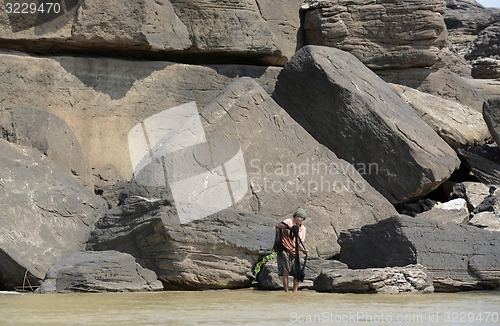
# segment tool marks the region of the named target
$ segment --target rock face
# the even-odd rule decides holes
[[[98,222],[88,243],[88,250],[117,250],[133,255],[141,265],[154,271],[167,289],[183,289],[192,290],[248,287],[252,282],[252,265],[256,263],[261,255],[270,251],[274,241],[274,220],[261,216],[239,213],[233,210],[225,210],[207,218],[180,226],[175,209],[162,201],[152,201],[135,197],[129,197],[122,207],[117,208]]]
[[[97,169],[113,165],[120,179],[129,180],[132,174],[130,158],[127,146],[127,134],[134,125],[148,117],[169,108],[193,101],[201,108],[205,106],[215,97],[237,76],[251,76],[271,94],[274,89],[275,81],[280,69],[275,67],[227,65],[189,65],[158,61],[137,61],[100,58],[71,57],[67,56],[45,58],[11,54],[0,54],[0,73],[3,81],[0,85],[0,94],[9,94],[0,108],[20,109],[34,106],[47,111],[65,121],[72,130],[86,155],[90,168]]]
[[[82,184],[91,188],[93,184],[91,173],[85,155],[72,131],[64,121],[44,110],[16,107],[18,108],[3,108],[0,112],[0,137],[10,142],[25,146],[33,147],[37,149],[53,161],[63,166],[68,174],[72,174],[79,179]]]
[[[303,6],[305,44],[335,47],[353,54],[364,64],[372,69],[396,69],[434,66],[444,57],[457,56],[448,50],[446,26],[442,15],[445,10],[444,2],[435,0],[387,1],[362,1],[328,0],[314,1],[307,1]]]
[[[49,269],[43,282],[37,292],[43,293],[56,292],[127,292],[150,291],[158,291],[163,289],[161,281],[157,280],[155,273],[140,266],[131,255],[114,251],[103,251],[99,252],[79,252],[58,261]]]
[[[360,63],[353,55],[337,49],[314,46],[307,46],[298,51],[281,72],[273,96],[280,105],[313,136],[343,159],[354,162],[365,167],[376,166],[378,171],[363,176],[371,185],[393,203],[397,203],[423,195],[434,189],[449,176],[459,166],[459,161],[455,153],[388,85]],[[404,181],[396,176],[405,175]],[[370,94],[379,94],[375,98]]]
[[[58,14],[37,13],[33,14],[7,14],[7,9],[0,12],[0,38],[5,40],[4,47],[41,53],[68,52],[90,52],[102,54],[110,53],[128,55],[133,53],[146,57],[159,57],[189,61],[217,61],[221,62],[242,61],[279,65],[286,61],[286,56],[292,55],[296,45],[296,35],[299,25],[298,11],[300,6],[299,1],[287,2],[285,11],[293,11],[295,15],[276,16],[280,4],[264,0],[225,1],[219,2],[211,0],[207,1],[160,0],[153,2],[143,0],[124,3],[113,0],[97,1],[68,0]]]
[[[470,147],[483,144],[491,138],[488,128],[481,114],[471,108],[452,101],[448,100],[407,87],[400,85],[393,85],[395,89],[405,101],[413,107],[425,122],[442,138],[454,149]]]
[[[75,252],[83,250],[95,221],[104,214],[106,207],[105,202],[83,187],[73,178],[37,150],[12,144],[4,140],[0,140],[0,206],[2,210],[0,217],[2,221],[0,229],[0,283],[7,289],[12,290],[23,285],[23,278],[26,272],[30,283],[35,286],[43,279],[47,270],[56,260]]]
[[[230,206],[236,210],[271,217],[277,220],[290,216],[298,206],[305,208],[311,218],[307,222],[309,235],[306,242],[310,252],[323,258],[329,258],[340,252],[336,239],[340,230],[371,223],[391,215],[395,212],[391,204],[363,180],[356,168],[347,162],[339,159],[330,151],[313,138],[267,95],[263,88],[250,78],[242,78],[229,85],[224,91],[202,110],[200,115],[208,143],[213,143],[218,139],[227,139],[241,148],[245,170],[241,172],[242,181],[249,183],[242,188],[240,199]],[[162,197],[171,200],[167,187],[160,187],[167,193],[144,192],[139,185],[130,190],[128,194],[157,198]],[[165,185],[164,173],[160,173],[154,184]],[[224,147],[224,153],[232,152],[230,147]],[[183,162],[176,166],[187,165],[187,160],[183,158]],[[232,191],[235,195],[239,193],[234,186]],[[213,157],[222,156],[213,151]]]
[[[497,233],[483,230],[466,225],[444,224],[401,216],[395,216],[372,225],[368,225],[361,228],[344,232],[338,237],[342,249],[338,259],[354,269],[405,266],[411,264],[420,264],[426,267],[433,278],[433,283],[436,291],[443,292],[465,290],[498,288],[500,284],[500,263],[498,253],[500,242]]]
[[[432,284],[432,279],[424,266],[418,265],[412,265],[404,267],[388,267],[379,269],[343,270],[327,270],[322,272],[314,281],[314,286],[317,292],[355,293],[379,293],[392,294],[406,292],[415,292],[430,293],[434,292],[434,288]]]
[[[480,32],[478,36],[473,43],[473,47],[469,53],[465,57],[466,59],[471,60],[473,65],[472,72],[472,77],[479,78],[491,79],[500,77],[500,21],[489,26]]]
[[[453,47],[460,55],[464,56],[470,51],[472,44],[479,32],[494,22],[495,18],[495,11],[485,8],[476,1],[474,0],[446,0],[446,10],[444,14],[444,18],[448,32],[450,41],[453,45]]]
[[[483,106],[483,115],[484,119],[493,138],[497,144],[500,144],[500,96],[489,99],[485,102]]]

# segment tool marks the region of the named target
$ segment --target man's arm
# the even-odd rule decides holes
[[[276,224],[276,228],[278,228],[282,230],[287,229],[290,227],[285,223],[283,222],[280,222]]]

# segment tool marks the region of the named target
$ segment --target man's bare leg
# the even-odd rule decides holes
[[[297,292],[298,290],[299,285],[299,281],[298,280],[294,278],[293,283],[293,292]]]
[[[288,292],[289,280],[289,276],[288,272],[284,271],[283,274],[283,279],[282,277],[284,290],[286,292]]]

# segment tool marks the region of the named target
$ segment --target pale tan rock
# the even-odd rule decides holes
[[[474,79],[461,76],[447,69],[419,68],[412,68],[410,69],[400,69],[384,70],[377,71],[378,75],[387,82],[404,85],[418,90],[427,93],[457,102],[470,107],[479,112],[482,112],[484,102],[490,98],[496,96],[500,96],[500,80],[490,79]]]
[[[432,127],[452,148],[464,148],[476,145],[484,144],[491,136],[481,113],[471,108],[452,101],[429,94],[421,92],[412,88],[399,85],[392,84],[393,87],[404,100],[413,107],[426,123]]]
[[[0,85],[0,108],[33,107],[48,111],[65,121],[73,131],[87,157],[90,168],[97,168],[114,164],[120,177],[126,179],[130,178],[132,172],[127,143],[127,134],[134,125],[146,118],[164,110],[194,100],[201,109],[235,78],[242,76],[254,77],[269,93],[273,92],[275,80],[281,68],[255,66],[221,65],[197,66],[157,61],[153,62],[95,58],[69,57],[45,58],[14,54],[1,54],[0,59],[0,74],[2,78]]]

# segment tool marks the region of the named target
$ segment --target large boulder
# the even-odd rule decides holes
[[[411,106],[432,129],[452,147],[455,149],[462,148],[466,148],[477,145],[481,145],[491,138],[488,128],[483,118],[482,114],[471,108],[443,98],[429,94],[401,85],[393,85],[398,94]]]
[[[121,207],[115,209],[98,222],[87,245],[89,250],[116,250],[133,255],[141,265],[154,271],[167,289],[177,289],[192,290],[249,287],[253,281],[252,267],[264,253],[270,252],[274,241],[274,219],[251,214],[245,214],[227,209],[201,220],[180,225],[175,208],[160,200],[156,201],[130,196]]]
[[[215,207],[232,207],[240,211],[273,217],[276,221],[288,216],[300,206],[306,210],[311,218],[307,220],[309,235],[307,241],[308,250],[324,258],[329,258],[338,253],[339,247],[336,241],[339,230],[374,222],[391,215],[395,211],[391,204],[371,187],[351,164],[338,158],[330,151],[314,139],[281,108],[273,100],[255,81],[249,78],[242,78],[232,83],[208,105],[195,118],[201,121],[200,130],[189,128],[189,135],[205,133],[207,144],[216,145],[219,139],[229,140],[235,146],[226,146],[208,153],[215,161],[210,171],[200,172],[199,185],[215,183],[207,188],[203,198],[211,198],[210,192],[216,189],[218,174],[211,173],[222,166],[226,166],[226,171],[236,173],[237,183],[231,184],[232,197],[225,202],[224,192],[228,190],[225,186],[217,191],[210,203]],[[162,164],[158,164],[157,174],[147,166],[136,174],[136,180],[131,184],[129,194],[173,200],[174,194],[182,184],[175,179],[192,180],[189,193],[175,197],[177,209],[192,207],[194,201],[189,194],[198,193],[193,177],[195,173],[186,171],[186,177],[172,176],[165,180]],[[182,175],[181,168],[191,165],[189,157],[179,156],[180,161],[166,169]],[[166,121],[158,125],[162,128],[167,128],[168,110],[164,114],[150,117],[144,124],[150,126],[159,121]],[[156,129],[152,128],[148,133],[150,139],[155,136]],[[153,146],[161,149],[170,146],[166,144]],[[142,187],[146,183],[160,187]],[[190,170],[195,171],[201,167],[191,166]],[[177,139],[167,138],[173,145]],[[165,157],[171,157],[171,153],[165,153]],[[183,155],[184,151],[178,151],[179,155]]]
[[[350,225],[359,226],[388,217],[394,208],[359,175],[366,172],[339,158],[324,146],[319,143],[283,109],[254,81],[248,78],[243,78],[230,85],[202,111],[201,115],[206,122],[205,129],[212,139],[230,139],[240,144],[243,151],[249,184],[247,195],[233,207],[237,209],[279,219],[289,216],[299,205],[305,209],[310,217],[307,221],[309,234],[306,247],[313,253],[325,258],[330,258],[338,252],[339,248],[336,240],[338,232]]]
[[[286,61],[286,56],[291,56],[296,46],[296,34],[299,27],[299,2],[274,3],[264,0],[223,1],[191,1],[179,0],[135,1],[119,2],[115,0],[66,0],[64,4],[59,3],[53,8],[45,7],[45,13],[38,12],[21,14],[9,13],[4,6],[0,13],[0,38],[4,41],[2,47],[40,53],[71,52],[106,54],[140,55],[145,57],[196,62],[248,62],[281,65]],[[280,5],[284,5],[286,10],[278,10]],[[289,13],[279,17],[277,13]]]
[[[353,270],[324,270],[314,281],[314,287],[317,292],[356,293],[380,293],[389,294],[415,292],[428,293],[435,292],[432,283],[432,278],[428,273],[425,267],[420,265],[410,265],[403,267],[393,267]]]
[[[367,66],[372,69],[401,69],[415,67],[425,67],[434,66],[444,59],[449,60],[454,56],[456,62],[461,59],[448,49],[446,26],[442,15],[445,10],[445,2],[438,0],[383,1],[370,0],[364,1],[329,0],[308,0],[302,7],[304,22],[305,44],[335,47],[351,53]],[[454,68],[461,65],[449,64]],[[464,59],[461,66],[465,66]]]
[[[63,120],[71,127],[87,158],[91,169],[100,169],[107,166],[114,166],[120,179],[129,180],[132,174],[132,170],[129,153],[126,145],[128,132],[134,125],[148,117],[172,107],[193,101],[201,108],[208,104],[229,83],[240,76],[251,76],[269,93],[273,92],[276,78],[281,68],[246,65],[190,65],[159,61],[138,61],[103,58],[77,57],[64,56],[56,57],[38,57],[15,54],[0,54],[0,74],[2,78],[0,85],[0,101],[3,107],[8,107],[13,109],[31,107],[35,103],[37,108],[47,111]]]
[[[4,107],[0,109],[0,137],[17,144],[35,148],[63,167],[68,174],[72,174],[85,186],[92,188],[93,182],[92,178],[86,157],[79,143],[71,129],[63,120],[44,110],[20,107],[14,108]]]
[[[339,157],[365,167],[376,166],[377,171],[363,176],[371,185],[394,204],[424,195],[437,187],[450,176],[459,165],[459,160],[452,148],[448,145],[420,118],[416,112],[381,79],[351,54],[337,49],[317,46],[306,46],[296,53],[280,73],[273,96],[278,103],[315,138],[336,153]]]
[[[88,251],[77,253],[59,260],[49,269],[42,283],[37,292],[41,293],[60,292],[125,292],[156,291],[163,290],[162,283],[157,278],[155,273],[142,267],[136,262],[134,257],[129,254],[113,251],[103,251],[97,252]]]
[[[500,287],[500,259],[499,253],[500,239],[497,233],[483,230],[471,226],[454,224],[442,224],[433,221],[412,218],[404,216],[394,216],[375,224],[343,232],[339,238],[341,249],[339,260],[345,263],[351,268],[355,269],[403,266],[414,264],[420,264],[426,267],[433,278],[435,290],[442,292],[481,289],[490,289]]]
[[[497,145],[497,147],[500,143],[500,96],[497,96],[486,101],[483,105],[483,116],[487,126]]]
[[[28,282],[32,285],[38,285],[51,265],[57,260],[70,254],[83,250],[96,220],[102,216],[107,208],[106,203],[78,183],[74,178],[36,149],[16,145],[0,139],[0,206],[1,210],[0,243],[0,284],[10,291]]]

